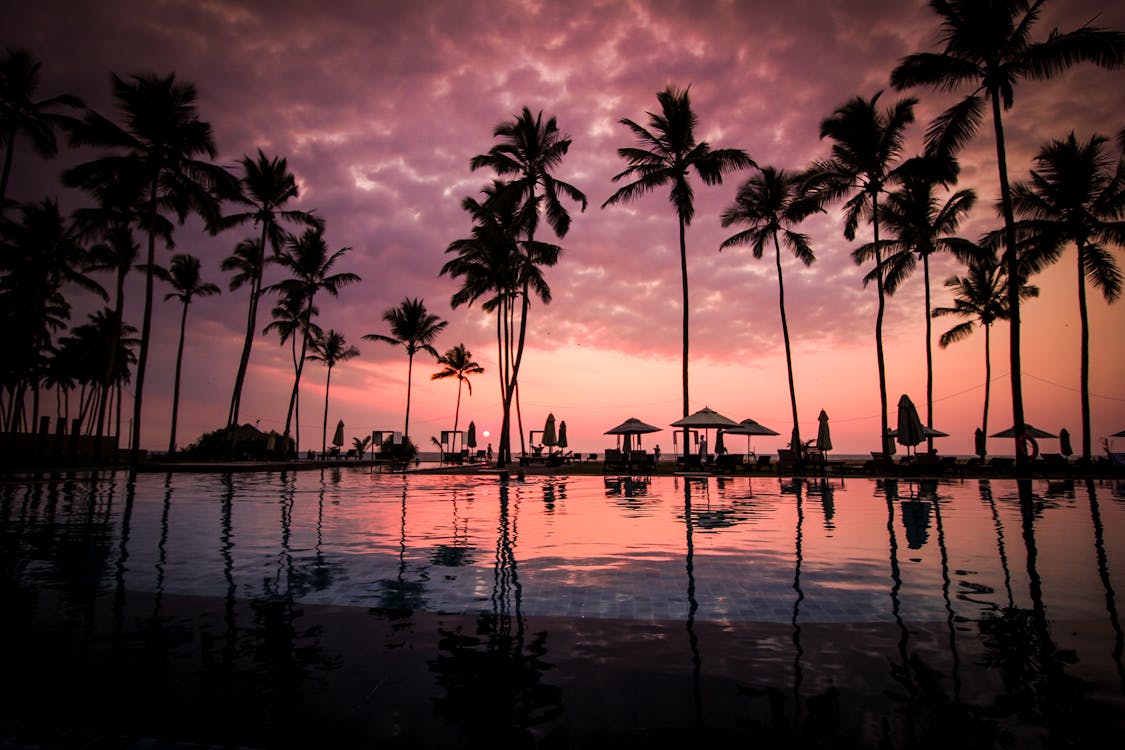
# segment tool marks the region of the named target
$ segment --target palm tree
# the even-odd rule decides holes
[[[692,169],[707,186],[721,184],[724,174],[734,170],[757,166],[742,149],[712,149],[707,141],[696,141],[695,131],[699,120],[691,108],[688,90],[670,86],[656,95],[661,108],[660,113],[648,112],[650,127],[646,128],[627,118],[620,120],[633,134],[638,143],[637,147],[618,148],[618,155],[630,165],[611,179],[615,182],[625,179],[633,180],[612,194],[602,205],[603,209],[610,205],[630,202],[660,187],[670,185],[670,200],[676,212],[678,221],[682,293],[682,410],[685,417],[689,414],[689,305],[686,238],[686,230],[694,216],[694,191],[688,178]],[[684,445],[687,450],[688,428],[684,427]]]
[[[940,157],[954,154],[971,140],[983,120],[986,98],[991,105],[1003,219],[1007,275],[1015,279],[1020,272],[1012,198],[1009,182],[1002,113],[1013,106],[1015,85],[1023,79],[1046,80],[1078,62],[1091,62],[1105,68],[1115,68],[1125,62],[1125,34],[1088,25],[1066,33],[1053,30],[1044,42],[1031,41],[1031,28],[1039,17],[1044,0],[930,0],[931,7],[941,20],[942,52],[912,54],[902,59],[891,75],[891,84],[898,89],[926,85],[946,92],[971,85],[971,92],[940,115],[926,131],[927,152]],[[1018,442],[1025,428],[1022,392],[1019,286],[1009,286],[1010,326],[1010,361],[1014,430]],[[1027,459],[1017,444],[1016,457],[1022,468]]]
[[[218,223],[224,229],[252,222],[262,228],[257,242],[240,243],[239,248],[243,251],[245,264],[242,270],[248,273],[250,292],[246,331],[228,415],[228,427],[237,426],[241,398],[257,323],[257,311],[262,289],[262,274],[265,262],[264,254],[267,243],[275,256],[279,254],[288,235],[280,223],[285,222],[311,228],[316,226],[318,221],[311,212],[295,210],[282,210],[282,206],[290,200],[298,197],[298,188],[295,177],[288,169],[286,159],[279,157],[268,158],[259,148],[256,160],[244,155],[240,162],[243,169],[241,202],[248,206],[249,210],[224,216]]]
[[[1122,273],[1107,245],[1125,246],[1125,165],[1106,149],[1107,138],[1096,134],[1081,144],[1073,132],[1064,140],[1051,140],[1042,147],[1035,159],[1036,168],[1031,171],[1030,180],[1012,186],[1014,211],[1023,219],[1015,226],[1021,235],[1027,234],[1037,261],[1042,264],[1055,261],[1071,242],[1077,249],[1078,297],[1081,330],[1080,363],[1083,458],[1091,459],[1091,441],[1089,375],[1089,323],[1087,311],[1086,282],[1100,290],[1108,303],[1116,301],[1122,291]]]
[[[92,176],[84,188],[95,199],[97,206],[77,209],[74,215],[82,237],[96,242],[90,248],[90,269],[113,272],[115,276],[113,319],[115,328],[120,333],[123,323],[125,299],[125,281],[129,272],[137,268],[140,249],[135,240],[133,228],[142,221],[141,199],[144,192],[144,179],[139,162],[133,160],[123,164],[128,168],[109,175]],[[107,406],[111,390],[106,388],[98,405],[96,435],[100,439],[104,432]],[[174,225],[163,217],[158,216],[154,229],[169,246]],[[104,382],[108,382],[117,368],[116,356],[119,347],[109,347],[105,368]]]
[[[976,193],[970,189],[958,190],[943,200],[934,192],[952,182],[955,171],[927,157],[916,157],[905,162],[896,170],[899,187],[888,195],[881,209],[880,219],[893,239],[885,240],[880,250],[885,251],[883,284],[887,294],[893,294],[914,269],[918,258],[922,260],[925,309],[926,399],[927,426],[933,428],[933,367],[931,321],[930,256],[935,252],[948,251],[964,263],[970,263],[980,248],[973,242],[953,235],[976,202]],[[853,258],[858,266],[875,256],[877,247],[872,243],[853,251]],[[928,440],[928,451],[933,449],[932,435]]]
[[[985,380],[984,403],[981,429],[983,434],[988,435],[988,422],[991,376],[990,342],[992,324],[999,320],[1008,320],[1010,316],[1007,267],[1000,265],[993,252],[979,248],[965,275],[949,277],[944,284],[954,294],[953,307],[935,306],[930,315],[934,318],[953,315],[966,319],[941,335],[938,342],[942,348],[968,337],[978,325],[985,330]],[[1038,297],[1038,287],[1024,284],[1019,294],[1023,298]]]
[[[515,305],[521,294],[535,294],[545,305],[551,302],[551,291],[543,274],[543,268],[555,265],[561,252],[559,245],[519,239],[515,202],[498,199],[506,184],[496,180],[483,190],[485,198],[482,202],[468,196],[461,204],[474,218],[471,237],[453,241],[445,251],[458,255],[443,265],[440,274],[463,279],[461,288],[450,299],[453,308],[485,298],[481,310],[497,313],[497,340],[501,399],[510,413],[510,396],[517,390],[513,378],[513,343],[517,337],[515,329]],[[511,462],[509,420],[504,419],[496,461],[501,465]]]
[[[188,307],[195,298],[212,296],[220,293],[219,287],[213,283],[202,281],[199,258],[186,254],[177,254],[173,256],[169,269],[158,269],[158,276],[172,286],[173,290],[165,295],[164,300],[176,299],[182,303],[182,310],[174,379],[174,389],[168,455],[174,455],[176,447],[176,437],[183,354]]]
[[[333,268],[340,258],[350,251],[351,247],[344,247],[330,254],[324,238],[324,225],[318,224],[307,229],[299,236],[290,238],[283,253],[277,257],[276,262],[290,272],[291,276],[265,289],[282,293],[286,296],[301,300],[305,308],[305,321],[306,329],[302,334],[300,354],[296,361],[296,376],[291,396],[283,435],[284,441],[288,440],[294,412],[298,397],[299,385],[311,335],[307,329],[314,312],[314,298],[321,289],[334,297],[338,295],[340,289],[360,281],[360,276],[350,272],[333,272]]]
[[[0,143],[5,151],[0,180],[0,216],[4,212],[16,137],[21,134],[28,138],[37,152],[46,159],[55,156],[58,149],[55,128],[69,127],[76,121],[72,117],[53,111],[59,107],[80,108],[84,106],[81,100],[71,95],[61,95],[40,100],[34,100],[39,84],[39,71],[42,64],[25,51],[8,49],[7,54],[0,62]]]
[[[587,202],[585,194],[568,183],[556,178],[552,172],[561,162],[571,144],[571,139],[560,134],[554,116],[544,122],[542,111],[533,117],[526,105],[515,119],[496,125],[493,136],[502,140],[486,153],[473,157],[470,162],[471,169],[490,168],[501,178],[511,178],[509,182],[495,183],[497,189],[491,199],[505,204],[501,211],[510,211],[514,230],[529,243],[534,243],[541,211],[558,239],[564,238],[569,229],[570,215],[560,199],[563,195],[578,203],[584,212]],[[524,349],[531,296],[529,292],[530,276],[523,279],[519,333],[507,378],[507,388],[504,394],[502,441],[508,439],[511,401],[515,397],[518,411],[518,377]],[[557,252],[545,265],[554,265],[558,256]],[[521,446],[523,439],[522,426],[520,432]]]
[[[5,322],[11,327],[7,334],[12,337],[4,357],[17,364],[17,378],[10,396],[7,429],[14,431],[23,417],[21,409],[27,386],[31,386],[33,394],[32,423],[37,422],[39,399],[39,376],[52,343],[52,334],[64,326],[70,315],[70,306],[59,291],[66,285],[75,285],[105,300],[107,296],[103,288],[86,273],[88,254],[75,225],[61,213],[56,199],[45,199],[41,202],[21,205],[19,222],[7,222],[3,228],[3,242],[0,246],[0,287],[4,292],[4,302],[11,318]]]
[[[483,368],[473,360],[471,352],[461,343],[447,351],[437,358],[437,362],[443,369],[431,375],[431,380],[445,379],[455,377],[458,382],[458,390],[453,431],[457,433],[459,422],[459,409],[461,398],[462,385],[468,388],[469,395],[472,395],[471,383],[468,376],[474,374],[480,374],[484,372]]]
[[[197,92],[193,84],[176,82],[174,73],[162,78],[152,74],[133,75],[128,82],[113,74],[112,80],[114,97],[126,123],[124,128],[93,112],[88,112],[72,137],[76,145],[89,145],[114,149],[114,153],[70,169],[63,176],[67,184],[80,187],[105,183],[107,175],[141,173],[143,182],[142,202],[139,207],[140,225],[147,234],[145,300],[136,378],[131,448],[133,461],[138,461],[142,429],[141,421],[148,350],[151,337],[155,256],[155,245],[163,212],[171,208],[182,223],[190,213],[198,213],[211,227],[218,216],[218,199],[238,194],[236,179],[221,168],[198,157],[215,158],[217,152],[210,124],[199,119],[196,107]]]
[[[912,98],[903,99],[883,111],[878,110],[879,91],[870,100],[857,96],[840,107],[821,123],[820,135],[834,140],[829,159],[814,164],[811,171],[813,183],[825,199],[842,197],[852,191],[857,191],[846,201],[844,235],[847,240],[854,240],[860,218],[868,218],[872,226],[876,285],[878,301],[875,331],[880,400],[880,446],[887,451],[888,418],[885,364],[882,333],[885,307],[882,254],[879,231],[880,227],[879,196],[886,190],[887,182],[893,178],[892,166],[902,152],[905,127],[914,120],[913,110],[916,100]]]
[[[323,331],[311,320],[320,312],[316,306],[308,308],[300,294],[284,294],[271,311],[272,322],[263,327],[263,335],[272,331],[277,333],[282,347],[289,341],[291,357],[295,378],[303,361],[299,356],[297,346],[298,340],[303,340],[306,334],[310,341],[321,335]],[[291,406],[296,426],[294,443],[299,445],[300,423],[298,398]],[[284,447],[287,451],[287,441]]]
[[[322,454],[326,453],[326,441],[330,385],[332,368],[337,364],[351,359],[359,355],[360,351],[353,345],[348,345],[343,335],[332,329],[315,337],[312,342],[313,352],[307,356],[308,360],[323,362],[327,369],[324,416],[322,430]],[[362,455],[362,449],[356,452]]]
[[[786,314],[779,234],[798,260],[808,267],[814,262],[815,257],[807,236],[796,231],[794,227],[809,216],[824,210],[817,196],[809,190],[807,177],[802,173],[768,166],[761,168],[740,187],[733,205],[727,208],[722,215],[722,227],[728,227],[734,224],[744,224],[749,226],[723,241],[719,248],[750,245],[755,259],[761,259],[767,242],[771,242],[775,251],[775,263],[778,275],[779,306],[785,350],[793,423],[793,445],[800,445],[797,403],[789,331]]]
[[[402,345],[408,354],[408,380],[405,421],[403,435],[409,440],[409,421],[411,397],[412,367],[413,357],[417,351],[422,350],[437,358],[438,354],[431,344],[448,324],[437,316],[429,313],[421,299],[405,298],[398,306],[385,311],[382,317],[390,326],[391,335],[377,334],[367,334],[362,337],[366,340],[380,341],[393,345]]]

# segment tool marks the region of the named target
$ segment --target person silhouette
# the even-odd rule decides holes
[[[490,442],[487,446],[487,461],[491,462],[493,459],[493,448]]]
[[[659,463],[661,454],[661,450],[659,444],[657,444],[654,449],[654,459],[655,463]]]

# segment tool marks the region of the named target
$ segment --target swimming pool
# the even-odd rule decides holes
[[[285,473],[88,475],[0,483],[0,552],[3,564],[4,736],[29,742],[74,735],[130,742],[137,738],[279,747],[468,747],[734,746],[748,744],[855,747],[1092,745],[1106,735],[1125,739],[1125,646],[1113,586],[1125,576],[1125,489],[1110,482],[1029,482],[972,480],[920,482],[856,479],[535,477],[502,483],[496,476],[370,474],[360,468]]]

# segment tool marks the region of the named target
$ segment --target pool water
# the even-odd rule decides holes
[[[502,483],[497,476],[392,475],[343,468],[285,473],[90,475],[12,479],[0,484],[0,665],[0,747],[236,745],[254,747],[950,747],[1121,746],[1125,739],[1125,641],[1113,587],[1125,578],[1125,487],[1111,482],[922,481],[852,479],[531,477]]]

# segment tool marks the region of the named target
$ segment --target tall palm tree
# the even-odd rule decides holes
[[[360,354],[359,349],[353,345],[348,345],[343,335],[332,329],[315,337],[312,342],[313,352],[306,357],[310,360],[322,362],[327,368],[324,415],[322,429],[322,455],[326,450],[326,442],[330,385],[332,369],[338,364],[352,359]],[[362,450],[356,452],[362,455]]]
[[[305,358],[298,353],[297,341],[312,341],[322,335],[322,330],[312,320],[320,312],[316,306],[307,306],[301,293],[285,293],[271,311],[272,322],[264,326],[263,333],[277,332],[282,347],[289,341],[292,364],[294,369],[295,379],[298,379]],[[299,397],[295,400],[291,400],[290,407],[296,427],[294,445],[299,445],[300,425]],[[288,440],[283,447],[288,451]]]
[[[196,106],[197,93],[194,84],[176,82],[174,73],[164,77],[143,73],[127,80],[112,75],[113,94],[126,125],[122,127],[94,112],[88,112],[72,138],[75,144],[110,148],[115,152],[70,169],[63,176],[67,185],[83,187],[95,183],[105,183],[107,175],[140,173],[143,177],[143,195],[139,211],[141,228],[147,233],[145,297],[135,388],[131,449],[132,461],[138,461],[142,430],[143,397],[148,353],[151,336],[156,239],[159,234],[159,218],[170,209],[182,223],[190,213],[199,214],[211,227],[218,216],[219,199],[238,195],[237,180],[223,169],[200,157],[215,158],[217,152],[210,124],[199,119]]]
[[[779,234],[797,259],[807,267],[814,262],[815,256],[807,235],[795,231],[794,227],[812,214],[825,211],[816,194],[809,189],[809,182],[803,173],[767,166],[761,168],[740,187],[733,204],[724,211],[721,221],[724,228],[737,224],[749,226],[721,242],[720,249],[750,244],[755,259],[761,259],[767,242],[772,243],[775,254],[775,265],[778,273],[779,305],[786,359],[793,424],[793,445],[800,445],[797,402],[789,332],[787,321]]]
[[[550,116],[545,123],[541,111],[534,117],[526,105],[515,119],[497,124],[493,136],[501,140],[486,153],[473,157],[470,162],[471,169],[490,168],[500,177],[510,181],[496,184],[498,188],[492,199],[507,204],[502,210],[510,210],[515,230],[529,243],[534,243],[541,212],[558,238],[564,238],[570,227],[570,215],[560,198],[564,196],[579,204],[583,212],[588,202],[583,192],[553,175],[571,145],[571,139],[559,132],[555,118]],[[513,397],[518,401],[518,378],[526,338],[528,314],[531,300],[529,276],[523,279],[519,334],[511,360],[504,401],[502,441],[509,435],[510,408]],[[558,261],[555,253],[549,266]],[[521,427],[520,436],[522,446],[523,432]]]
[[[86,273],[88,253],[73,222],[63,215],[56,200],[46,199],[40,202],[21,205],[19,221],[6,222],[3,227],[3,241],[0,245],[0,286],[12,318],[8,323],[12,326],[10,346],[4,357],[20,364],[17,371],[24,374],[14,384],[16,389],[11,393],[8,430],[15,430],[22,417],[22,404],[28,385],[33,391],[32,424],[38,418],[39,376],[52,343],[52,335],[69,320],[70,306],[60,292],[64,286],[73,285],[92,293],[104,300],[107,296],[103,288]]]
[[[168,269],[159,269],[158,276],[172,286],[173,290],[165,295],[164,300],[176,299],[182,303],[182,310],[174,379],[174,388],[168,454],[173,455],[176,449],[176,438],[183,354],[188,307],[195,298],[212,296],[220,293],[219,287],[213,283],[204,281],[201,275],[201,265],[198,258],[187,254],[175,254]]]
[[[957,316],[966,319],[943,333],[939,339],[940,346],[944,348],[969,336],[978,325],[985,330],[985,381],[984,402],[981,429],[983,434],[988,435],[988,423],[991,377],[991,327],[997,320],[1009,320],[1010,314],[1006,266],[1000,264],[993,252],[980,248],[969,265],[965,275],[949,277],[943,285],[954,294],[953,306],[938,306],[931,311],[931,317]],[[1020,291],[1021,298],[1038,297],[1038,287],[1025,284]]]
[[[821,123],[820,136],[833,139],[830,158],[812,165],[813,183],[825,199],[841,197],[855,191],[845,204],[844,237],[850,241],[855,239],[857,227],[862,218],[867,218],[872,224],[876,288],[878,300],[875,331],[880,401],[880,446],[887,451],[888,414],[884,349],[882,336],[885,306],[882,253],[880,239],[880,195],[886,191],[888,181],[893,179],[893,166],[901,155],[906,126],[913,122],[916,100],[912,98],[902,99],[883,111],[878,108],[879,92],[868,100],[858,95],[840,107]]]
[[[80,108],[84,106],[81,100],[71,95],[61,95],[39,100],[35,99],[39,84],[39,73],[42,63],[34,59],[28,51],[8,49],[5,57],[0,60],[0,144],[4,149],[4,159],[0,177],[0,216],[4,211],[16,137],[21,134],[29,139],[33,147],[41,156],[48,158],[56,155],[58,148],[55,129],[70,127],[76,121],[73,117],[54,111],[60,107]]]
[[[1028,233],[1033,252],[1040,263],[1053,262],[1072,242],[1077,251],[1078,295],[1080,322],[1080,375],[1083,457],[1088,461],[1092,454],[1090,415],[1089,375],[1089,323],[1087,309],[1086,284],[1091,283],[1110,304],[1117,300],[1122,291],[1122,272],[1107,245],[1125,246],[1125,164],[1106,149],[1108,139],[1097,134],[1081,144],[1072,131],[1065,140],[1051,140],[1040,148],[1028,181],[1015,184],[1012,188],[1014,210],[1021,219],[1016,226],[1020,234]]]
[[[404,437],[409,438],[409,423],[413,358],[417,351],[422,350],[432,355],[435,359],[439,356],[432,343],[448,324],[437,316],[429,313],[421,299],[405,298],[398,306],[387,310],[383,314],[383,320],[390,325],[391,335],[377,334],[367,334],[362,337],[366,340],[380,341],[393,345],[402,345],[408,354],[408,381],[404,430]]]
[[[931,321],[930,256],[936,252],[947,251],[965,263],[971,262],[980,248],[973,242],[953,235],[976,202],[976,193],[970,189],[963,189],[943,197],[936,193],[953,181],[955,171],[931,158],[916,157],[905,162],[896,170],[899,187],[890,193],[881,208],[881,222],[889,231],[891,238],[883,242],[881,250],[885,251],[883,284],[887,294],[893,294],[916,267],[918,258],[922,261],[925,311],[926,389],[926,425],[933,428],[933,367]],[[874,257],[877,249],[871,242],[853,252],[853,258],[858,266]],[[933,450],[933,436],[928,438],[928,449]]]
[[[520,296],[533,294],[546,304],[551,302],[551,291],[543,273],[544,268],[554,266],[561,252],[559,245],[520,239],[515,202],[497,199],[505,189],[505,182],[495,181],[483,190],[484,201],[466,197],[461,204],[473,217],[474,223],[470,237],[456,240],[447,247],[446,253],[456,253],[456,257],[446,262],[440,274],[462,279],[462,286],[450,299],[453,308],[485,298],[481,306],[485,312],[497,312],[498,368],[502,403],[507,401],[510,414],[510,397],[517,388],[513,380],[514,344],[517,338],[515,327],[515,307]],[[497,460],[499,466],[511,462],[510,441],[507,418],[501,431]]]
[[[468,388],[469,394],[472,395],[471,383],[468,376],[485,372],[483,368],[472,359],[472,355],[462,342],[437,358],[437,363],[442,366],[441,370],[431,375],[431,380],[456,378],[458,382],[458,390],[453,431],[457,433],[459,422],[459,410],[461,398],[462,385]]]
[[[330,253],[324,238],[324,225],[319,223],[307,229],[299,236],[290,238],[283,252],[275,261],[292,275],[266,289],[303,300],[306,311],[306,320],[311,321],[315,295],[322,290],[334,297],[338,295],[340,289],[362,280],[358,275],[350,272],[333,272],[334,266],[351,248],[345,247]],[[297,360],[297,370],[283,435],[286,441],[289,436],[294,409],[298,396],[299,384],[311,337],[307,330],[302,335],[300,355]]]
[[[742,149],[712,149],[708,141],[696,141],[697,116],[691,108],[688,89],[678,89],[671,85],[656,95],[662,110],[658,113],[649,112],[649,125],[647,129],[627,117],[620,120],[633,134],[639,146],[619,148],[618,155],[627,162],[628,168],[613,176],[612,181],[632,180],[612,194],[602,205],[603,209],[610,205],[630,202],[660,187],[670,186],[669,197],[678,218],[682,295],[682,409],[684,418],[689,414],[689,291],[687,267],[686,229],[694,217],[694,191],[688,177],[693,169],[706,186],[721,184],[724,174],[756,165]],[[686,452],[688,429],[684,427],[684,444]]]
[[[269,158],[259,148],[256,159],[244,155],[240,162],[243,170],[241,195],[239,201],[247,206],[248,210],[224,216],[217,224],[223,229],[252,223],[261,227],[258,241],[238,245],[246,254],[246,268],[251,273],[246,280],[250,285],[246,331],[228,415],[228,427],[237,426],[241,398],[257,323],[257,311],[262,289],[262,273],[265,263],[265,249],[268,245],[276,257],[289,237],[281,222],[310,228],[315,227],[318,221],[311,212],[296,210],[283,210],[282,206],[299,195],[295,177],[288,169],[287,160],[280,157]]]
[[[112,323],[121,336],[125,301],[125,281],[129,272],[139,267],[138,262],[140,249],[135,240],[134,229],[143,220],[141,201],[144,192],[144,178],[139,161],[131,160],[122,164],[127,168],[108,174],[92,175],[84,188],[94,198],[97,206],[77,209],[74,215],[82,236],[96,242],[90,248],[91,270],[109,271],[116,277]],[[113,395],[111,389],[105,389],[98,405],[96,436],[100,439],[104,432],[109,397]],[[171,244],[172,223],[159,215],[154,229],[166,244]],[[116,358],[119,347],[109,347],[105,365],[105,382],[109,382],[117,368]]]
[[[1022,80],[1047,80],[1078,62],[1091,62],[1105,68],[1115,68],[1125,63],[1125,34],[1088,25],[1068,32],[1053,30],[1045,41],[1033,42],[1030,31],[1038,19],[1045,0],[931,0],[930,5],[941,21],[941,52],[914,53],[902,59],[891,75],[891,84],[898,89],[924,85],[947,92],[970,86],[972,91],[941,114],[929,127],[926,134],[927,152],[940,156],[953,155],[971,140],[983,120],[986,99],[991,106],[1004,227],[1005,255],[1008,276],[1015,279],[1020,272],[1011,189],[1009,183],[1002,112],[1013,107],[1015,85]],[[1018,442],[1025,428],[1022,392],[1019,285],[1009,286],[1010,323],[1010,361],[1014,430]],[[1016,457],[1022,468],[1027,459],[1017,443]]]

